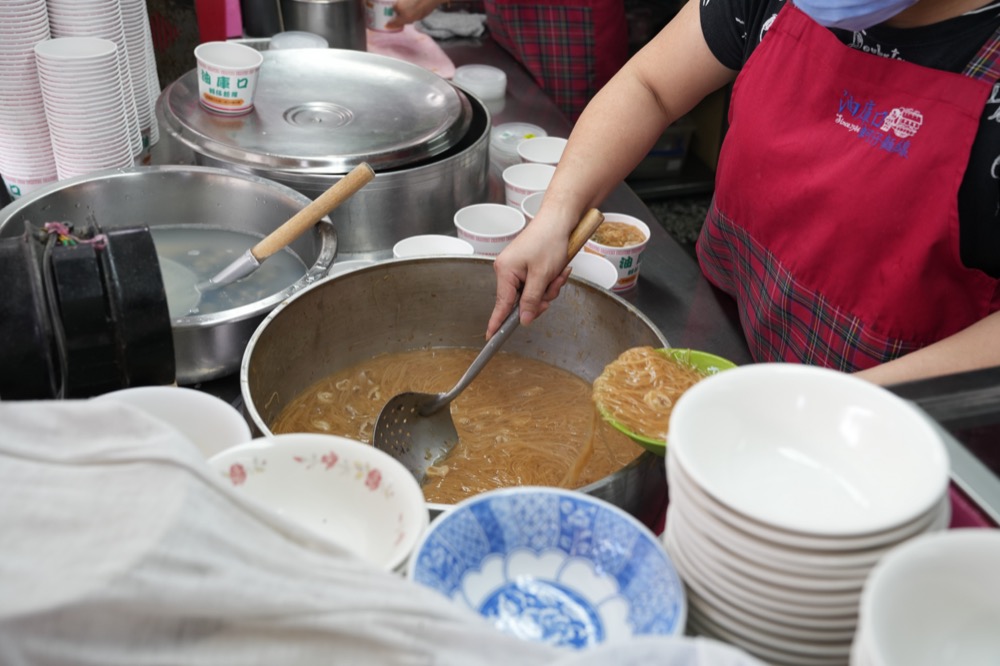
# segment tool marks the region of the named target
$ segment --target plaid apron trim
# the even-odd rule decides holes
[[[751,352],[756,362],[794,362],[829,367],[846,372],[852,372],[883,363],[915,350],[919,345],[879,334],[864,325],[861,319],[830,304],[823,295],[799,283],[777,258],[759,243],[744,229],[737,226],[717,209],[713,202],[697,245],[699,259],[706,278],[736,299],[742,326]]]
[[[973,59],[965,68],[964,74],[972,78],[992,82],[1000,79],[1000,28],[994,34],[991,39],[986,42]]]

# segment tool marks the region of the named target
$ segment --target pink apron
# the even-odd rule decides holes
[[[715,200],[698,243],[699,264],[710,281],[736,298],[744,332],[755,360],[810,363],[852,372],[885,362],[950,335],[1000,309],[1000,281],[963,266],[959,254],[958,192],[984,107],[1000,67],[998,35],[984,48],[962,76],[853,50],[788,2],[735,81],[730,110],[730,127],[720,155]]]

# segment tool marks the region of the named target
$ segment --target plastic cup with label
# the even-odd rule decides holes
[[[199,101],[203,107],[215,113],[227,115],[241,115],[251,112],[260,68],[263,61],[263,55],[257,50],[245,45],[232,42],[205,42],[195,48],[194,53],[197,63],[197,71],[199,86]]]
[[[544,191],[531,194],[525,197],[521,203],[520,208],[526,219],[529,223],[537,215],[540,209],[545,193]]]
[[[556,166],[530,163],[519,163],[506,168],[502,173],[505,190],[506,204],[520,210],[521,203],[528,195],[538,192],[542,192],[547,189],[555,172]]]
[[[497,256],[523,230],[526,220],[521,211],[506,205],[494,203],[482,203],[464,207],[455,212],[454,219],[458,237],[472,245],[478,255]]]
[[[366,24],[367,28],[374,31],[383,32],[400,32],[403,28],[396,28],[392,29],[385,27],[396,17],[395,6],[395,0],[364,0],[364,5]]]
[[[649,227],[639,219],[629,215],[617,213],[604,213],[604,221],[591,238],[585,243],[584,251],[602,256],[613,264],[618,272],[618,278],[612,289],[615,293],[627,291],[636,286],[639,273],[642,254],[648,243],[650,235]]]

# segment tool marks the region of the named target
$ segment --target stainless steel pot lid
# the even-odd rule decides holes
[[[427,160],[447,150],[464,137],[472,118],[471,104],[455,86],[426,69],[395,58],[347,49],[265,51],[254,101],[254,111],[245,116],[227,117],[213,114],[199,105],[197,70],[187,72],[163,91],[158,106],[172,134],[198,152],[226,162],[252,167],[266,167],[294,173],[345,173],[363,161],[383,170]]]

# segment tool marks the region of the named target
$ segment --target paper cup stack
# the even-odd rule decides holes
[[[49,130],[35,62],[34,45],[50,38],[47,8],[44,0],[0,0],[0,172],[11,196],[15,199],[38,187],[57,180],[57,170],[50,143]]]
[[[670,498],[663,541],[688,589],[690,631],[735,644],[769,663],[820,666],[847,664],[858,621],[861,590],[869,573],[885,554],[912,538],[946,528],[951,515],[947,496],[949,459],[937,431],[918,409],[886,390],[852,376],[827,369],[789,364],[758,364],[736,368],[705,379],[680,396],[671,415],[666,462]]]
[[[139,125],[144,147],[155,145],[159,139],[159,135],[155,115],[155,104],[160,91],[147,8],[145,0],[120,0],[120,5],[134,99],[136,106]]]
[[[123,18],[123,8],[118,0],[47,0],[52,38],[87,37],[109,40],[116,45],[117,70],[113,68],[107,72],[118,71],[123,89],[121,101],[127,122],[127,133],[133,157],[139,157],[144,150],[142,132],[143,127],[148,129],[153,119],[145,67],[145,49],[135,44],[131,49],[127,40]],[[140,60],[133,74],[130,59],[133,55]]]
[[[129,122],[118,47],[113,41],[91,37],[65,37],[39,42],[35,47],[36,60],[52,147],[60,180],[108,168],[132,166],[135,162],[134,133]]]

